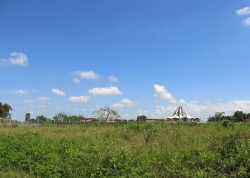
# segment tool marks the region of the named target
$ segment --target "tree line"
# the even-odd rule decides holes
[[[61,112],[60,112],[54,116],[52,117],[54,118],[50,118],[43,116],[45,115],[39,115],[34,118],[31,118],[31,114],[30,113],[26,113],[25,116],[25,121],[28,122],[78,122],[84,119],[85,117],[81,115],[69,115],[65,113]]]
[[[225,117],[224,112],[221,112],[215,113],[215,115],[208,118],[208,122],[221,122],[226,120],[229,121],[236,123],[242,122],[246,123],[250,123],[250,113],[245,113],[242,111],[237,111],[231,116],[226,116]]]
[[[31,113],[26,113],[25,116],[25,121],[32,122],[78,122],[87,118],[81,115],[69,115],[65,113],[61,112],[57,113],[52,119],[48,118],[43,115],[36,116],[35,118],[31,118]],[[230,121],[236,123],[241,122],[250,123],[250,113],[245,113],[242,111],[237,111],[231,116],[226,116],[225,117],[224,112],[219,112],[214,115],[209,117],[207,122],[220,122],[225,120]],[[103,107],[98,110],[93,112],[92,114],[96,117],[97,120],[102,121],[122,121],[118,119],[120,118],[119,112],[108,107]],[[12,108],[9,104],[0,102],[0,119],[11,119],[11,115],[10,113],[12,109]],[[147,116],[143,115],[139,115],[138,117],[137,115],[136,121],[141,122],[147,120]]]

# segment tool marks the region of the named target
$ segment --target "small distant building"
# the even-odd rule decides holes
[[[85,123],[97,121],[99,121],[95,118],[85,118],[79,121]]]
[[[190,116],[185,110],[184,108],[180,107],[178,107],[175,111],[172,116],[167,117],[167,122],[176,122],[182,120],[188,122],[192,122],[196,119],[195,118]]]

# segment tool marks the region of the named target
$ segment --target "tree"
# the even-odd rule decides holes
[[[77,115],[71,115],[73,116],[68,116],[68,120],[71,122],[78,122],[84,119],[85,119],[85,117],[81,115],[75,116]]]
[[[67,114],[65,113],[60,112],[53,117],[53,118],[56,122],[60,121],[58,122],[64,122],[69,120],[69,118]]]
[[[44,122],[49,121],[51,120],[43,115],[39,115],[41,116],[37,116],[35,120],[40,122]]]
[[[231,116],[224,116],[224,112],[217,112],[214,114],[216,115],[208,118],[208,122],[220,122],[224,120],[232,120]]]
[[[59,114],[56,114],[53,118],[55,122],[78,122],[84,119],[85,117],[81,115],[69,115],[65,113],[61,112],[57,113]]]
[[[9,105],[5,103],[6,104],[2,104],[0,101],[0,118],[11,118],[11,116],[10,112],[12,109],[13,108]]]
[[[120,116],[118,112],[108,107],[102,107],[104,108],[100,108],[99,110],[93,112],[93,113],[99,121],[108,121],[118,119]]]
[[[243,113],[245,112],[240,111],[236,111],[233,116],[233,121],[236,122],[242,122],[246,120],[247,118],[247,114]]]
[[[25,116],[25,121],[30,121],[31,119],[31,113],[26,113]]]
[[[141,115],[137,116],[137,121],[140,122],[144,122],[147,118],[148,117],[144,115]]]

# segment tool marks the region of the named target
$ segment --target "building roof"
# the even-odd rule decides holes
[[[191,119],[195,117],[191,117],[184,109],[185,108],[179,107],[178,107],[175,112],[174,112],[172,116],[167,117],[168,119],[172,119],[177,118],[177,119],[186,118]]]

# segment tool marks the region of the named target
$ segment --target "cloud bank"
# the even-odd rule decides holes
[[[154,111],[151,115],[151,117],[158,118],[166,118],[171,115],[172,115],[178,106],[180,106],[184,107],[187,112],[193,117],[197,117],[202,119],[204,122],[209,116],[213,116],[216,112],[224,112],[228,115],[232,115],[235,111],[242,111],[248,113],[250,112],[250,100],[234,100],[226,102],[194,102],[196,101],[190,102],[186,102],[186,101],[182,99],[177,101],[172,95],[165,87],[161,85],[156,84],[154,85],[156,98],[158,98],[167,100],[169,104],[164,106],[156,106],[155,110]]]

